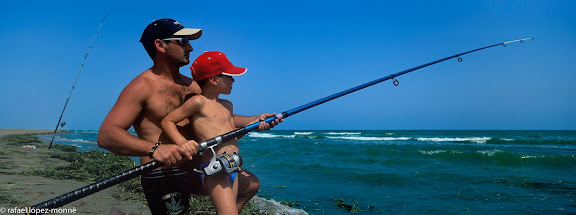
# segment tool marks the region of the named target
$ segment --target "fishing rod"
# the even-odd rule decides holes
[[[93,38],[82,62],[79,70],[76,77],[71,89],[68,97],[67,98],[61,114],[60,116],[54,132],[48,148],[49,149],[50,149],[52,145],[59,126],[63,127],[65,123],[63,122],[61,125],[61,121],[66,108],[70,98],[74,89],[79,76],[81,72],[88,55],[97,36],[108,14],[107,12],[106,14],[102,20]]]
[[[158,161],[153,161],[125,171],[113,176],[94,183],[70,192],[46,201],[33,206],[30,208],[57,208],[74,201],[127,180],[164,165]],[[270,117],[263,121],[269,124],[277,119],[283,119],[326,102],[376,84],[390,79],[394,79],[394,86],[399,82],[394,78],[410,72],[435,64],[454,58],[457,58],[459,62],[462,61],[461,56],[496,46],[505,46],[510,43],[521,42],[534,38],[526,38],[496,44],[457,54],[393,74],[366,83],[317,100]],[[261,122],[257,122],[218,136],[199,143],[199,152],[237,137],[244,135],[251,131],[256,130]]]

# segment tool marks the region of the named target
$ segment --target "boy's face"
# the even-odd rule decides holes
[[[227,95],[231,93],[233,83],[235,82],[235,79],[231,76],[221,74],[217,76],[216,77],[218,82],[218,86],[219,86],[221,90],[221,94],[225,94]]]

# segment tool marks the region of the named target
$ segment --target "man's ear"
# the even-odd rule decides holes
[[[154,42],[155,47],[158,52],[165,52],[165,49],[167,44],[163,41],[159,39],[156,39]]]

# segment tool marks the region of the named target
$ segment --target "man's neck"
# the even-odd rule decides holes
[[[153,67],[151,69],[153,73],[159,76],[163,79],[168,80],[174,82],[178,82],[180,79],[179,67],[163,63],[155,63]]]

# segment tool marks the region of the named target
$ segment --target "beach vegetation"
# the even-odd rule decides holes
[[[48,165],[40,170],[35,170],[8,174],[36,175],[58,180],[69,179],[90,183],[108,178],[128,169],[136,167],[136,164],[127,157],[114,154],[109,152],[99,151],[94,151],[78,152],[77,147],[55,143],[52,146],[52,150],[48,152],[49,157],[69,162],[67,165]],[[120,200],[125,200],[146,202],[140,182],[139,177],[136,177],[119,184],[120,192],[114,193],[113,197]],[[48,144],[44,143],[34,134],[16,134],[0,136],[0,141],[12,146],[19,146],[33,144],[40,148],[48,148]],[[190,214],[215,214],[215,211],[208,196],[193,195],[190,201],[192,210]],[[14,205],[22,203],[8,195],[0,195],[0,204]],[[258,214],[267,214],[260,212],[249,202],[244,208],[241,214],[245,215]],[[0,158],[7,156],[12,156],[14,152],[18,152],[18,150],[11,150],[10,152],[4,151],[0,151]],[[0,164],[4,169],[4,161]]]
[[[68,145],[58,144],[54,144],[52,147],[56,150],[62,151],[65,152],[75,152],[77,151],[77,147],[76,146]]]
[[[61,153],[54,153],[50,156],[71,163],[65,166],[51,166],[43,170],[35,171],[35,174],[60,180],[65,179],[71,179],[91,183],[110,177],[128,169],[135,167],[135,165],[128,157],[120,156],[112,153],[100,151],[77,152],[75,146],[66,146],[59,144],[54,144],[54,149],[63,150]],[[134,178],[118,184],[122,192],[115,194],[115,197],[124,200],[145,200],[138,178]]]
[[[0,141],[12,146],[19,146],[31,144],[40,143],[42,142],[35,135],[31,134],[8,134],[10,135],[6,135],[0,136]]]
[[[192,194],[190,201],[191,209],[190,214],[216,214],[215,210],[210,200],[209,196],[204,196]],[[261,212],[254,207],[251,202],[248,202],[240,214],[243,215],[263,215],[268,213],[262,212]]]
[[[344,209],[350,212],[350,213],[355,212],[359,212],[370,211],[373,213],[382,213],[384,212],[375,209],[375,206],[371,205],[367,206],[361,206],[359,202],[355,200],[334,199],[333,199],[331,199],[335,202],[337,207],[340,208]]]
[[[337,203],[337,207],[342,208],[348,211],[353,212],[355,212],[364,211],[358,208],[357,209],[358,204],[359,203],[355,201],[352,203],[344,203],[346,202],[342,199],[332,199]]]
[[[0,204],[5,205],[17,205],[21,203],[23,203],[22,202],[8,195],[0,195]]]
[[[299,202],[298,200],[294,200],[292,201],[280,201],[279,203],[284,205],[288,206],[288,207],[299,206]]]

